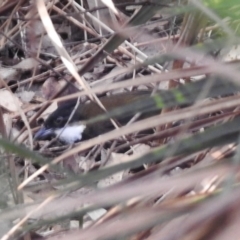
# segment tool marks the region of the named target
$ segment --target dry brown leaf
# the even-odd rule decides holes
[[[19,69],[23,71],[27,71],[32,70],[36,67],[38,66],[39,62],[33,58],[28,58],[24,59],[20,62],[12,67],[15,69]]]
[[[112,175],[105,179],[99,181],[97,186],[101,188],[109,186],[121,181],[123,177],[124,173],[124,171],[122,171],[117,173],[113,175]],[[111,166],[122,163],[123,162],[129,161],[130,157],[129,155],[119,153],[115,153],[113,152],[110,157],[106,165],[107,166]],[[102,152],[102,157],[104,154],[106,158],[107,155],[105,152],[105,155],[103,150]],[[104,159],[101,160],[105,161]]]
[[[45,99],[48,100],[52,98],[57,92],[60,88],[61,87],[58,81],[53,77],[49,77],[44,83],[42,86],[41,91],[42,94]]]
[[[107,211],[105,209],[101,208],[99,209],[98,209],[94,211],[88,212],[87,214],[91,219],[95,221],[96,220],[102,217]]]
[[[22,102],[27,103],[31,102],[35,95],[35,92],[31,91],[22,91],[17,94],[17,95],[21,100]]]
[[[57,102],[53,102],[42,114],[40,118],[44,119],[45,120],[49,115],[50,114],[55,111],[58,107]]]
[[[26,34],[28,38],[32,40],[28,42],[28,46],[33,52],[37,52],[39,49],[39,45],[41,48],[41,52],[43,52],[46,54],[52,54],[56,55],[56,51],[54,47],[51,42],[50,38],[49,37],[46,33],[45,29],[41,21],[42,20],[36,20],[30,24],[26,27]]]
[[[5,109],[10,112],[14,112],[18,111],[18,109],[16,105],[17,104],[21,107],[23,103],[18,99],[20,98],[18,98],[14,96],[13,96],[11,92],[7,90],[1,90],[0,93],[0,105]]]
[[[151,149],[149,145],[145,144],[137,144],[133,146],[133,149],[134,153],[145,154],[146,153]]]
[[[5,67],[1,67],[0,70],[0,79],[1,79],[7,83],[11,80],[15,80],[18,79],[19,75],[22,72],[18,69],[15,69],[11,67],[7,68]],[[0,81],[0,87],[3,87],[3,85]]]

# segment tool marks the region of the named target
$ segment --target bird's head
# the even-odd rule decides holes
[[[62,142],[70,144],[74,143],[81,140],[82,138],[82,134],[85,130],[86,126],[80,123],[82,119],[81,120],[81,115],[79,109],[77,108],[75,112],[74,110],[75,106],[76,106],[76,101],[75,103],[71,103],[61,106],[55,111],[51,114],[49,116],[44,123],[43,127],[35,134],[34,139],[37,140],[49,140],[58,136],[58,139]],[[71,114],[73,116],[70,118]]]

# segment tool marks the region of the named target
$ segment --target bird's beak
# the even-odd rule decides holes
[[[34,136],[34,140],[49,140],[55,136],[55,134],[53,130],[51,129],[47,129],[44,127],[42,127]]]

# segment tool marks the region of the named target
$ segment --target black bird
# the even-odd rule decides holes
[[[91,102],[83,104],[80,104],[69,121],[69,119],[76,105],[76,101],[61,106],[48,117],[44,123],[44,125],[35,135],[35,140],[50,140],[58,135],[59,141],[70,144],[82,140],[86,140],[107,132],[114,129],[113,125],[109,119],[94,123],[86,125],[82,123],[105,112],[99,107],[97,103]],[[116,108],[121,107],[142,99],[143,100],[151,94],[151,91],[135,91],[133,92],[127,92],[114,95],[101,97],[99,98],[105,108],[110,111]],[[122,125],[124,125],[135,115],[134,111],[132,114],[124,115],[116,117],[115,120]],[[139,119],[143,119],[160,113],[160,110],[153,110],[140,115]]]

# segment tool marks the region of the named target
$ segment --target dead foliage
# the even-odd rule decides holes
[[[204,240],[235,239],[238,235],[240,192],[238,188],[239,182],[239,91],[239,13],[233,9],[239,5],[238,1],[221,2],[205,1],[109,1],[78,0],[70,1],[49,1],[5,0],[0,5],[0,130],[1,136],[0,227],[1,239],[89,239],[170,240],[185,239]],[[53,141],[34,141],[34,135],[44,120],[59,106],[74,99],[81,105],[89,101],[95,101],[106,113],[88,121],[98,123],[100,118],[110,118],[116,129],[91,139],[70,145],[63,144],[57,138]],[[150,89],[152,96],[112,111],[106,111],[100,97],[123,93]],[[119,126],[116,120],[117,116],[130,113],[136,114],[126,126]],[[137,121],[139,117],[150,109],[160,110],[158,115]],[[230,11],[231,19],[227,18]]]

